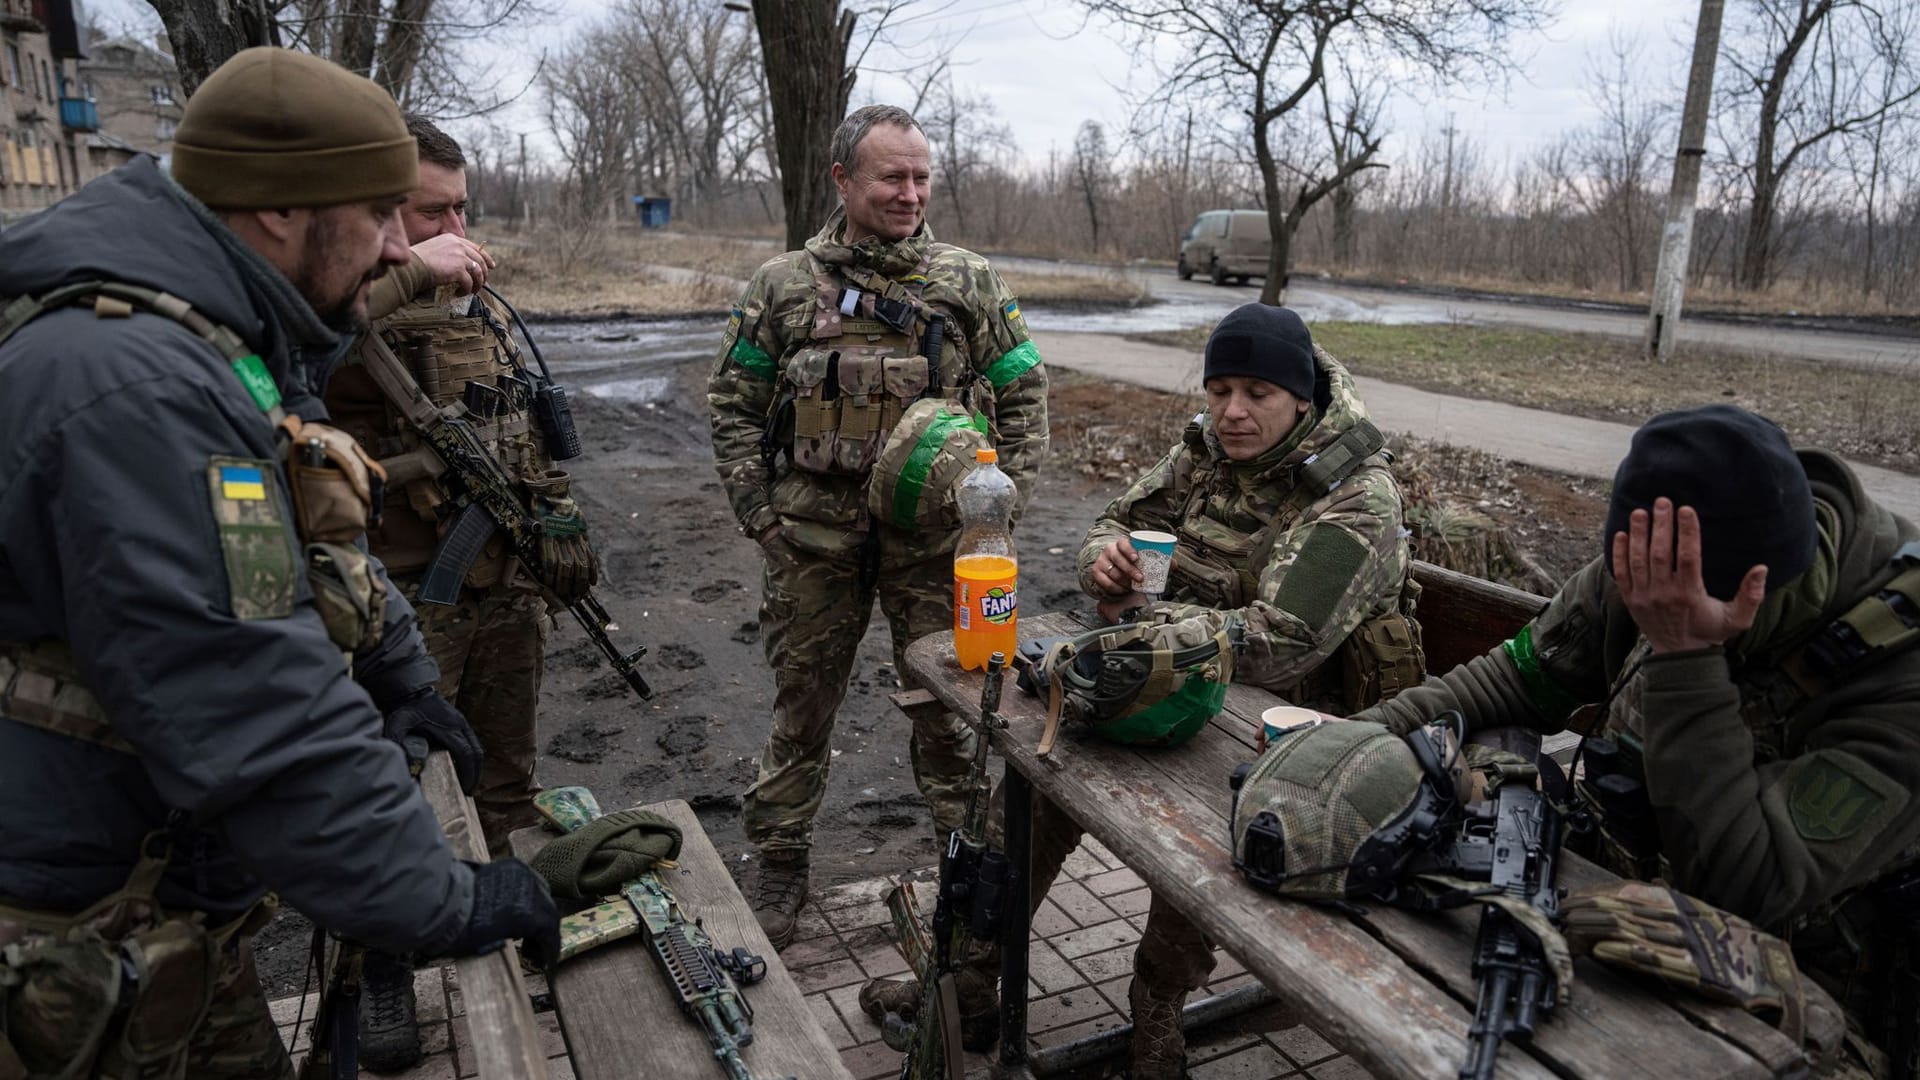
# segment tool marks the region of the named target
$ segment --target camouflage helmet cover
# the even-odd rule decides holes
[[[911,405],[887,437],[874,463],[867,487],[867,507],[874,519],[908,532],[923,535],[957,530],[960,523],[954,492],[957,485],[975,465],[975,450],[991,447],[980,420],[970,416],[959,403],[929,397]]]
[[[1459,807],[1452,778],[1441,763],[1447,742],[1439,729],[1421,729],[1404,739],[1378,723],[1346,721],[1304,725],[1280,732],[1238,782],[1230,828],[1234,863],[1254,885],[1281,895],[1317,900],[1360,898],[1395,899],[1402,870],[1442,832],[1442,822]]]
[[[1239,621],[1183,620],[1150,616],[1146,620],[1098,629],[1073,637],[1043,639],[1023,643],[1022,688],[1048,698],[1048,724],[1037,752],[1049,754],[1062,716],[1083,721],[1105,738],[1132,745],[1175,745],[1193,737],[1222,706],[1234,669],[1235,655],[1244,631]]]

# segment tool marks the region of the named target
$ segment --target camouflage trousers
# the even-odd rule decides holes
[[[1156,892],[1151,897],[1147,923],[1134,955],[1134,976],[1154,997],[1165,998],[1201,988],[1217,964],[1211,945],[1199,928]],[[1036,913],[1057,878],[1066,858],[1080,845],[1085,833],[1061,808],[1035,791],[1032,800],[1030,913]],[[1002,785],[995,790],[989,818],[989,844],[1003,851],[1005,810]],[[985,950],[970,962],[991,969],[989,983],[998,976],[999,950]]]
[[[251,937],[240,937],[221,951],[209,1010],[189,1038],[183,1069],[171,1076],[143,1071],[119,1061],[117,1051],[103,1053],[92,1068],[79,1075],[105,1080],[139,1076],[148,1080],[292,1080],[295,1074],[285,1045],[281,1041],[258,977]],[[30,1077],[57,1073],[64,1065],[37,1060],[32,1049],[43,1040],[56,1044],[63,1041],[60,1033],[36,1033],[11,1014],[0,1018],[0,1074],[6,1074],[8,1046],[17,1050]],[[74,1018],[91,1025],[93,1016]],[[116,1038],[118,1031],[109,1029],[108,1039]]]
[[[473,800],[491,853],[505,854],[511,831],[541,822],[530,800],[540,789],[534,777],[537,752],[536,716],[549,626],[545,601],[533,589],[497,586],[486,589],[463,588],[458,602],[452,605],[415,604],[424,641],[442,673],[437,689],[463,713],[482,745],[484,758]],[[417,593],[418,577],[405,577],[394,581],[410,598]]]
[[[911,641],[952,627],[952,560],[945,554],[900,566],[884,565],[875,588],[861,589],[857,562],[804,554],[777,537],[765,547],[764,593],[760,616],[765,652],[776,686],[771,729],[754,781],[743,800],[743,825],[749,840],[764,851],[805,852],[811,843],[811,824],[824,797],[830,766],[830,741],[836,711],[844,699],[859,644],[866,632],[876,596],[891,633],[895,669],[908,686],[903,657]],[[939,838],[959,826],[964,816],[967,778],[975,746],[974,732],[949,712],[915,724],[908,743],[916,783],[928,803]]]

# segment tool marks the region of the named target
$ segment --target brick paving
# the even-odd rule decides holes
[[[1090,837],[1073,856],[1034,920],[1029,979],[1029,1043],[1035,1050],[1094,1035],[1125,1023],[1134,945],[1144,924],[1149,894],[1137,877]],[[894,1080],[902,1057],[882,1043],[880,1030],[857,1006],[858,991],[867,978],[899,974],[907,967],[887,936],[884,897],[893,882],[877,877],[817,893],[801,919],[801,937],[781,954],[829,1039],[856,1080]],[[1279,1006],[1270,1006],[1242,1018],[1222,1022],[1195,1034],[1187,1048],[1192,1080],[1369,1080],[1369,1073]],[[476,1075],[452,966],[417,972],[416,985],[426,1060],[401,1076],[410,1080],[459,1080]],[[573,1080],[554,1013],[537,1014],[554,1080]],[[274,1016],[298,1060],[307,1047],[307,1024],[293,1025],[302,1002],[292,998],[273,1003]],[[1225,993],[1254,981],[1238,962],[1222,952],[1207,993]],[[933,900],[932,870],[917,871],[919,900],[926,906]],[[969,1073],[988,1068],[987,1058],[968,1054]],[[545,990],[543,979],[528,977],[530,992]]]

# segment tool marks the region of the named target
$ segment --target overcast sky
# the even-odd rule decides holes
[[[1028,161],[1043,161],[1051,149],[1066,152],[1083,120],[1098,120],[1118,134],[1131,120],[1128,102],[1156,86],[1155,73],[1107,26],[1087,25],[1077,5],[1061,0],[922,0],[901,15],[895,37],[910,48],[921,49],[937,40],[955,42],[956,81],[962,89],[987,95]],[[1642,83],[1649,91],[1678,98],[1698,6],[1690,0],[1613,0],[1605,4],[1564,0],[1548,27],[1513,39],[1514,70],[1507,86],[1460,87],[1443,94],[1424,82],[1404,86],[1391,98],[1387,157],[1408,153],[1424,133],[1435,132],[1449,124],[1484,145],[1490,165],[1525,156],[1533,147],[1593,117],[1587,75],[1615,31],[1636,39],[1642,47]],[[550,0],[560,16],[533,31],[518,29],[487,58],[501,76],[501,86],[519,86],[533,73],[540,41],[563,41],[613,8],[615,0]],[[533,91],[496,121],[508,130],[529,133],[530,147],[543,141],[544,121]],[[855,103],[912,98],[904,80],[869,69],[856,84]],[[91,0],[88,8],[110,26],[132,19],[158,27],[142,0]],[[898,66],[895,59],[869,54],[868,69]]]

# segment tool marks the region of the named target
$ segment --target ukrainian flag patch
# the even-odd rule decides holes
[[[1006,302],[1003,309],[1006,317],[1009,321],[1017,319],[1021,316],[1021,312],[1017,299]]]
[[[254,466],[222,466],[219,470],[222,496],[227,499],[238,501],[261,501],[267,498],[264,477],[260,469]]]

